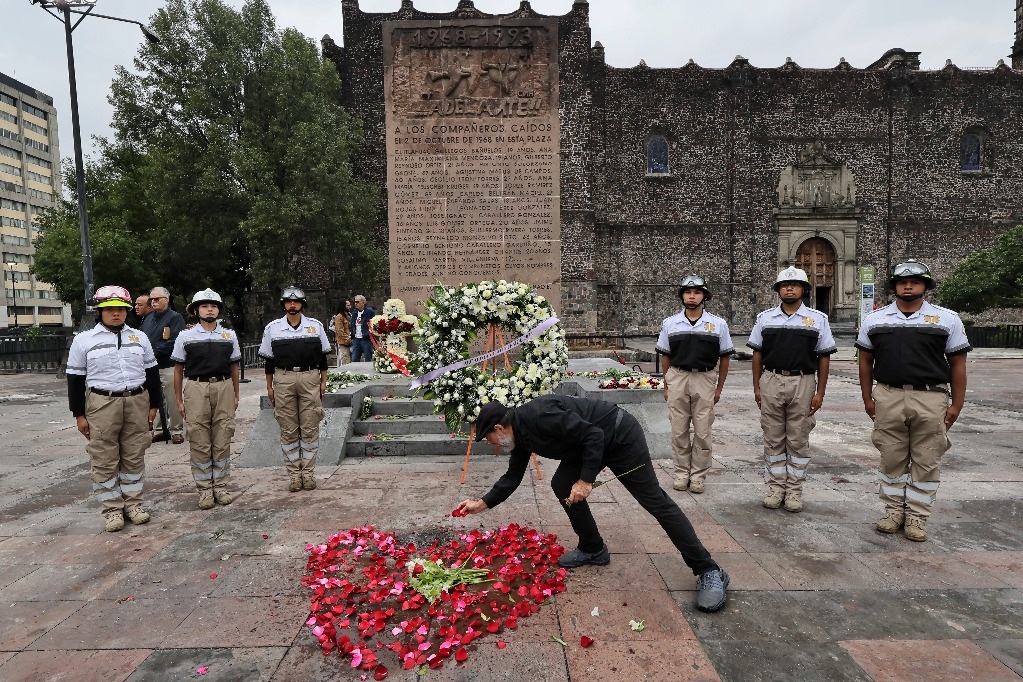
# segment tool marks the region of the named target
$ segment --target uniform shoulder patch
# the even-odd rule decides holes
[[[316,334],[317,332],[315,326],[310,326],[306,327],[307,334]]]
[[[228,331],[224,331],[221,336],[225,339],[230,339],[232,334]]]
[[[802,318],[802,324],[805,326],[815,326],[817,321],[812,317],[808,316]]]
[[[704,330],[710,332],[714,332],[716,328],[715,324],[711,322],[705,322],[703,326]]]

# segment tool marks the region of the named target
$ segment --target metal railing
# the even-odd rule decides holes
[[[34,337],[0,336],[0,370],[24,372],[46,372],[57,371],[60,367],[64,356],[69,346],[70,341],[67,337],[60,335],[48,335]]]
[[[972,326],[967,328],[967,335],[973,348],[1023,348],[1023,324],[1006,324],[993,327],[978,327]]]

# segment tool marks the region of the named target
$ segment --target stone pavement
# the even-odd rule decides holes
[[[1023,362],[1011,359],[971,359],[969,403],[953,433],[928,542],[919,544],[872,530],[879,513],[874,469],[876,461],[851,362],[835,362],[826,401],[811,439],[814,451],[802,514],[762,509],[759,424],[751,393],[749,363],[734,362],[714,432],[716,463],[703,496],[671,491],[732,580],[729,606],[715,615],[693,609],[694,579],[655,523],[615,483],[598,489],[590,500],[614,555],[610,567],[575,569],[566,580],[568,590],[523,627],[500,635],[509,646],[499,651],[490,637],[475,641],[469,661],[427,672],[426,680],[929,680],[1018,681],[1023,675],[1023,424],[1019,401]],[[232,506],[201,512],[190,481],[186,447],[158,444],[148,451],[145,494],[153,520],[115,534],[104,533],[97,503],[89,498],[88,459],[67,408],[63,383],[43,375],[4,375],[0,385],[0,680],[359,680],[361,674],[335,656],[325,658],[304,624],[309,602],[299,581],[305,566],[304,544],[364,523],[396,532],[525,524],[556,534],[571,548],[574,539],[546,481],[554,467],[548,460],[540,483],[531,475],[507,503],[483,515],[460,520],[444,516],[459,500],[482,493],[503,470],[503,459],[474,454],[466,486],[458,485],[461,462],[451,457],[346,459],[338,466],[318,468],[319,490],[288,494],[280,467],[235,468],[233,485],[241,494]],[[265,384],[257,377],[244,387],[235,452],[241,452]],[[392,680],[418,680],[386,658]],[[661,481],[670,483],[670,463],[657,459]],[[597,640],[589,649],[578,646],[581,634]],[[633,618],[647,623],[642,633],[629,629]]]

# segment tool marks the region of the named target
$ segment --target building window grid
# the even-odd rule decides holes
[[[17,105],[17,100],[13,97],[5,93],[0,92],[0,102],[16,107]]]
[[[5,216],[0,216],[0,225],[4,226],[22,228],[23,230],[26,226],[26,221],[22,219],[12,218]]]
[[[0,243],[8,245],[25,247],[30,246],[30,242],[27,238],[4,234],[0,234]]]
[[[0,109],[0,120],[5,120],[10,122],[16,125],[18,124],[18,117],[10,113]]]
[[[52,162],[29,154],[25,154],[25,160],[29,163],[52,171],[53,166]]]
[[[33,198],[38,198],[53,201],[53,193],[43,191],[35,189],[30,188],[26,191],[28,195]]]
[[[0,145],[0,156],[16,160],[21,161],[21,154],[19,151]]]
[[[16,132],[0,126],[0,137],[5,138],[11,139],[12,141],[21,142],[21,135]]]
[[[52,186],[52,177],[40,174],[26,169],[25,174],[26,179]]]
[[[48,112],[42,109],[38,108],[31,104],[23,101],[22,104],[23,111],[45,121],[48,120]]]
[[[26,146],[34,148],[47,153],[49,152],[49,145],[37,141],[30,138],[25,138],[24,142]],[[20,135],[19,137],[16,133],[13,139],[20,140]],[[0,132],[2,132],[6,129],[0,128]]]
[[[38,125],[30,122],[26,119],[23,119],[22,123],[25,128],[34,132],[48,137],[48,132],[47,128]]]
[[[7,264],[15,263],[32,265],[32,258],[30,255],[17,253],[3,252],[3,262]]]
[[[0,199],[0,208],[17,211],[24,213],[26,208],[26,204],[22,202],[15,201],[7,199]]]
[[[12,289],[8,287],[5,287],[5,294],[8,299],[14,298],[17,299],[27,299],[34,298],[32,291],[29,289]]]

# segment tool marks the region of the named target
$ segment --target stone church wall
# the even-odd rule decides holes
[[[792,61],[776,68],[756,68],[740,57],[725,69],[707,69],[694,64],[668,69],[608,67],[600,43],[591,43],[587,2],[578,0],[559,22],[561,156],[562,316],[571,333],[656,333],[661,319],[677,311],[677,281],[689,270],[708,275],[716,295],[710,308],[730,320],[736,332],[749,331],[757,313],[777,301],[770,286],[779,267],[789,263],[800,241],[814,235],[832,244],[838,258],[834,318],[838,324],[852,325],[857,266],[876,266],[881,280],[888,265],[912,256],[928,262],[939,280],[965,257],[1023,218],[1023,70],[1009,68],[920,70],[917,54],[894,48],[867,68],[854,68],[842,60],[833,69],[804,69]],[[343,0],[345,47],[324,38],[324,54],[336,62],[344,82],[344,103],[363,121],[367,134],[359,170],[382,187],[386,186],[381,25],[386,20],[485,17],[465,0],[451,13],[421,13],[407,0],[397,13],[363,14],[356,0]],[[851,174],[849,187],[787,203],[782,175],[819,167],[836,177]],[[647,174],[646,144],[652,136],[664,136],[669,143],[670,173]],[[980,171],[963,171],[959,163],[964,132],[984,139]],[[386,246],[387,222],[384,214],[372,235]],[[510,16],[537,16],[525,1]],[[994,313],[986,319],[1016,320],[1016,315]]]

